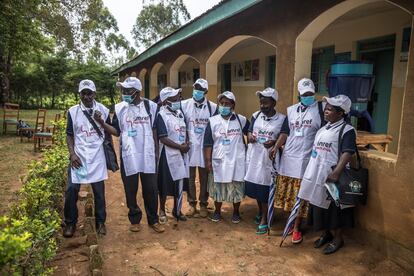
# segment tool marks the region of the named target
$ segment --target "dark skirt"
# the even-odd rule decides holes
[[[245,195],[249,196],[251,198],[255,199],[260,202],[263,203],[268,203],[269,193],[269,186],[256,184],[251,182],[245,181]]]
[[[332,202],[328,209],[324,209],[310,204],[308,219],[308,223],[313,226],[314,231],[326,230],[330,231],[338,229],[351,228],[354,226],[354,216],[353,214],[354,208],[347,208],[342,210],[338,207]]]
[[[159,161],[158,174],[158,188],[160,197],[173,196],[177,196],[178,194],[178,182],[180,181],[174,181],[172,178],[169,167],[167,161],[165,150],[164,147],[161,153]],[[188,191],[188,178],[184,179],[183,191],[189,192]]]

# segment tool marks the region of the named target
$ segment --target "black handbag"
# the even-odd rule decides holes
[[[90,123],[91,123],[96,132],[97,132],[98,136],[104,139],[103,146],[106,161],[107,169],[113,171],[111,172],[115,172],[120,169],[119,168],[116,153],[113,144],[111,135],[105,132],[105,137],[103,134],[92,118],[90,114],[86,111],[82,110],[85,115]]]
[[[336,185],[339,193],[339,203],[345,205],[365,205],[367,200],[368,184],[368,170],[362,167],[361,162],[361,158],[359,154],[358,148],[356,148],[357,162],[357,168],[347,167],[342,172]],[[338,145],[338,155],[340,159],[341,153],[342,135],[346,124],[341,127],[339,134]]]

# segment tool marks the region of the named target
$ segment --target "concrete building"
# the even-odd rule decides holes
[[[316,0],[312,1],[294,0],[226,0],[158,42],[134,59],[114,71],[121,79],[132,74],[138,76],[144,85],[145,96],[153,99],[165,85],[183,88],[184,99],[190,97],[194,80],[200,76],[209,80],[209,98],[215,100],[217,95],[224,90],[232,90],[238,98],[236,111],[249,117],[259,106],[254,92],[268,86],[275,87],[279,92],[278,110],[284,112],[288,106],[297,101],[296,82],[303,77],[310,77],[315,81],[320,97],[327,94],[326,75],[331,63],[336,61],[357,60],[373,61],[376,78],[373,98],[369,105],[369,109],[377,126],[377,132],[390,134],[393,138],[387,152],[372,150],[363,152],[363,165],[370,170],[369,196],[368,205],[358,209],[358,234],[363,233],[364,241],[384,252],[392,259],[407,269],[414,271],[414,240],[411,236],[414,229],[414,186],[412,181],[414,164],[414,133],[411,129],[414,125],[414,57],[413,53],[414,43],[409,43],[413,30],[414,0]]]

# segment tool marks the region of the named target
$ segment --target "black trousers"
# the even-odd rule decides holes
[[[158,216],[157,212],[158,208],[158,195],[157,178],[157,174],[138,173],[130,176],[126,176],[125,171],[124,165],[121,158],[121,177],[123,182],[125,193],[126,198],[127,206],[129,210],[128,215],[131,224],[139,224],[142,218],[142,212],[140,208],[137,203],[138,183],[138,178],[139,176],[141,181],[142,187],[142,194],[144,201],[144,205],[147,217],[148,224],[151,225],[158,223]]]
[[[65,224],[76,224],[78,217],[78,210],[77,206],[78,196],[79,191],[82,184],[78,184],[72,183],[71,174],[71,169],[69,165],[68,172],[67,188],[65,193],[64,216]],[[94,196],[95,210],[95,217],[96,223],[105,223],[106,219],[106,213],[105,190],[104,181],[99,181],[101,182],[91,183]]]

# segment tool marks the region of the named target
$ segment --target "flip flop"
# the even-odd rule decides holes
[[[262,235],[267,233],[268,231],[268,225],[266,224],[262,224],[264,225],[260,225],[257,227],[256,234],[258,235]]]

